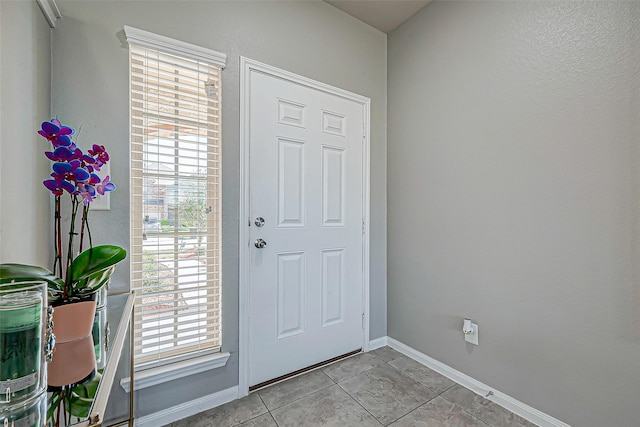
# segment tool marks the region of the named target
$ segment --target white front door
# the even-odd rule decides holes
[[[363,347],[363,169],[364,103],[291,81],[252,70],[249,77],[250,88],[248,118],[250,160],[249,165],[250,260],[249,279],[249,385],[255,385]],[[266,246],[258,248],[261,240]]]

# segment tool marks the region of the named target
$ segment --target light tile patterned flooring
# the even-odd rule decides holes
[[[257,391],[246,397],[173,423],[169,427],[276,427],[323,426],[354,427],[359,426],[428,427],[529,427],[533,424],[463,387],[417,362],[388,347],[384,347],[367,353],[360,354],[322,368]]]

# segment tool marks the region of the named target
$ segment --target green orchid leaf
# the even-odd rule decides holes
[[[62,396],[63,391],[55,391],[48,397],[47,421],[49,421],[50,425],[55,425],[55,413],[57,409],[62,402],[63,401]]]
[[[89,412],[94,402],[93,399],[89,399],[81,397],[73,393],[64,401],[65,407],[65,411],[71,415],[80,418],[86,418],[89,416]]]
[[[50,292],[55,293],[61,292],[64,287],[64,281],[56,276],[48,270],[40,267],[22,264],[4,263],[6,264],[0,264],[0,284],[4,288],[16,288],[21,287],[20,283],[31,281],[37,281],[41,280],[46,282]]]
[[[74,294],[78,296],[88,295],[94,293],[107,283],[109,281],[110,277],[115,269],[115,264],[113,266],[100,270],[82,279],[77,282],[73,283]]]
[[[91,277],[103,270],[108,269],[124,259],[126,256],[126,252],[122,247],[111,245],[102,245],[88,249],[77,256],[73,261],[71,265],[71,282],[75,283]],[[86,284],[81,287],[86,287]]]
[[[101,245],[87,250],[78,255],[72,263],[70,270],[71,278],[71,288],[67,290],[67,297],[92,295],[108,282],[111,275],[115,269],[115,265],[126,257],[126,251],[121,247],[110,245]],[[47,283],[50,302],[60,299],[64,294],[65,282],[46,269],[35,266],[20,264],[0,264],[0,285],[3,289],[12,288],[20,288],[24,282],[41,280]]]
[[[72,388],[72,393],[76,395],[81,398],[86,398],[91,399],[95,397],[99,383],[103,375],[99,372],[96,373],[92,379],[81,384],[77,385]]]
[[[65,401],[65,409],[72,415],[81,418],[87,418],[89,415],[89,411],[93,403],[100,380],[102,376],[99,372],[95,374],[94,378],[80,385],[75,386],[71,391],[71,395],[68,401]]]

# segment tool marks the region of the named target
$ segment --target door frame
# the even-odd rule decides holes
[[[241,56],[240,61],[240,171],[239,260],[239,372],[238,398],[246,396],[249,391],[249,364],[250,290],[250,230],[248,224],[250,217],[249,189],[250,177],[249,137],[250,97],[251,93],[250,80],[250,72],[258,72],[357,102],[363,106],[363,117],[364,130],[362,155],[363,159],[363,192],[362,196],[363,218],[363,275],[363,341],[362,346],[364,352],[369,350],[370,309],[369,280],[370,242],[370,99],[366,97],[335,87]]]

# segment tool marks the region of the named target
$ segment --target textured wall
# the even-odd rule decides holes
[[[51,30],[35,1],[4,1],[0,2],[0,117],[0,206],[0,262],[14,262],[30,264],[51,268],[50,259],[52,250],[50,237],[51,217],[49,210],[50,198],[42,183],[50,174],[50,165],[44,154],[48,143],[36,133],[42,121],[50,119],[50,48]]]
[[[111,212],[93,212],[92,232],[95,242],[110,242],[127,247],[129,240],[128,148],[128,48],[122,41],[122,26],[128,25],[226,53],[228,57],[223,79],[223,348],[233,353],[225,368],[147,389],[138,395],[139,415],[145,415],[237,384],[238,314],[238,259],[239,157],[239,56],[244,56],[336,86],[371,98],[371,249],[371,338],[386,336],[386,36],[323,2],[181,1],[59,1],[63,16],[53,34],[53,111],[70,124],[82,127],[80,142],[105,144],[109,148],[112,159],[111,169],[114,181],[120,185],[118,191],[111,194]],[[115,289],[128,288],[128,266],[118,266]]]
[[[388,219],[388,335],[495,388],[572,425],[636,427],[640,419],[640,192],[640,2],[493,2],[433,2],[388,37]],[[460,332],[465,315],[480,324],[479,347],[466,345]]]

